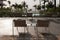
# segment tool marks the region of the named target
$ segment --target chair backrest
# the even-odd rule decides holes
[[[27,25],[26,24],[26,20],[23,20],[19,19],[17,20],[13,20],[15,25],[15,27],[26,27]]]
[[[37,20],[36,28],[37,27],[48,27],[49,25],[49,20]]]

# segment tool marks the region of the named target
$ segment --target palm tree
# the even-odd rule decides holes
[[[45,5],[45,0],[44,1],[44,7]],[[45,11],[45,6],[44,9]]]
[[[26,14],[28,11],[28,5],[26,5]]]
[[[44,5],[42,6],[44,6],[44,10],[45,10],[45,6],[46,0],[42,0],[44,1]]]
[[[10,12],[12,8],[10,6],[11,2],[9,0],[8,2],[10,10]]]
[[[19,7],[17,3],[13,4],[12,3],[12,7],[14,7],[17,12],[19,8],[17,7]]]
[[[6,6],[6,4],[2,3],[1,2],[0,6],[2,10],[3,6]]]
[[[46,6],[47,9],[52,8],[54,7],[53,3],[50,1]]]
[[[45,11],[45,5],[42,5],[42,7]]]
[[[28,5],[25,6],[28,8]]]
[[[15,8],[15,5],[13,3],[12,6],[13,7]]]
[[[25,1],[23,2],[22,3],[23,11],[25,11],[25,5],[26,5]]]
[[[33,10],[31,9],[28,10],[29,12]]]
[[[16,2],[15,4],[15,8],[18,8],[18,4]]]
[[[26,4],[25,0],[22,5],[24,8],[25,10]]]
[[[56,0],[54,0],[54,4],[55,8],[54,6],[55,10],[55,15],[56,13]]]
[[[23,8],[21,4],[19,4],[18,7],[19,8],[21,9],[22,12],[22,8]]]
[[[56,0],[54,0],[54,5],[56,10]]]
[[[22,7],[23,7],[25,12],[27,13],[27,10],[28,6],[25,1],[24,1],[22,5]]]
[[[38,4],[37,9],[40,13],[41,8],[40,4],[39,6]]]
[[[11,2],[9,1],[8,2],[10,7]]]
[[[32,6],[35,7],[35,12],[36,14],[37,5]]]
[[[0,4],[1,10],[3,8],[3,4]]]

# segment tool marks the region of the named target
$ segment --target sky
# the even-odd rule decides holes
[[[9,0],[9,1],[11,1],[11,4],[14,4],[17,3],[17,4],[21,4],[24,1],[26,2],[26,4],[28,5],[29,9],[34,9],[33,5],[35,5],[35,4],[38,5],[39,4],[39,0],[36,1],[34,2],[34,0],[18,0],[18,1],[17,0]],[[7,6],[9,6],[7,2],[5,2],[7,4]],[[8,0],[7,0],[8,1]]]
[[[3,2],[8,5],[6,6],[10,6],[9,5],[7,1],[11,1],[11,4],[16,4],[14,3],[20,4],[24,1],[25,1],[29,8],[30,9],[31,9],[35,10],[36,9],[32,6],[35,5],[41,4],[38,2],[42,0],[36,0],[34,3],[34,0],[8,0]],[[56,0],[57,5],[56,3],[57,7],[59,3],[59,0]],[[43,2],[41,2],[42,6],[43,4]],[[49,0],[51,1],[53,0]]]

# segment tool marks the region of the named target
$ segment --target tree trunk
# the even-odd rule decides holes
[[[54,0],[54,5],[56,10],[56,0]]]

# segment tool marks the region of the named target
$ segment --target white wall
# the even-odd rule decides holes
[[[60,24],[54,22],[50,22],[49,28],[50,32],[57,35],[58,34],[60,34]]]
[[[9,19],[9,18],[7,18],[5,19],[5,18],[2,18],[0,19],[0,35],[12,35],[12,27],[14,27],[14,35],[18,35],[18,33],[16,27],[15,28],[13,23],[13,18],[11,18]],[[60,24],[58,24],[54,22],[50,22],[50,24],[49,24],[49,29],[51,33],[53,33],[53,34],[60,34]],[[31,26],[31,27],[29,27],[29,33],[31,33],[32,35],[37,35],[35,33],[34,27]],[[38,28],[38,29],[40,32],[43,32],[44,31],[45,32],[45,29],[44,28]],[[24,28],[19,28],[19,32],[24,32]],[[30,23],[28,22],[29,25]],[[26,29],[25,29],[26,30]],[[27,31],[26,32],[27,32]]]
[[[12,27],[13,27],[12,23],[12,19],[0,19],[0,35],[12,35]],[[16,27],[15,29],[14,27],[15,31],[15,35],[17,35]]]

